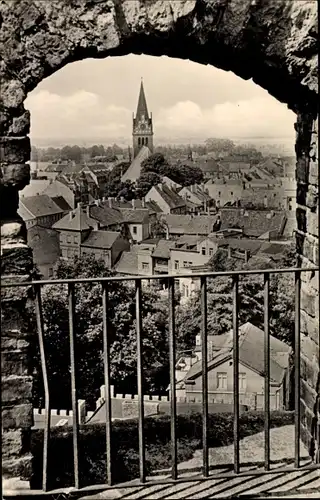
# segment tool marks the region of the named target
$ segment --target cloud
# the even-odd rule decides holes
[[[154,122],[155,142],[160,137],[179,139],[191,136],[200,140],[204,140],[209,137],[227,137],[234,138],[239,137],[289,138],[294,140],[294,127],[295,115],[282,104],[266,94],[265,96],[229,102],[218,103],[206,109],[190,99],[177,102],[173,106],[160,107],[153,115]],[[114,138],[123,137],[125,141],[130,142],[132,130],[132,113],[127,107],[110,104],[106,104],[99,94],[82,90],[78,90],[71,94],[62,96],[44,89],[29,95],[25,105],[31,112],[31,138],[36,139],[49,139],[78,138],[82,140],[93,140],[97,138],[104,138],[106,143]]]
[[[94,93],[81,90],[67,96],[63,96],[44,90],[29,95],[26,101],[26,108],[30,110],[31,114],[31,137],[42,139],[40,138],[60,139],[64,137],[78,137],[82,139],[107,136],[115,136],[119,134],[130,134],[131,113],[127,108],[111,105],[105,105],[100,96]]]
[[[173,133],[194,135],[205,138],[212,136],[217,137],[294,137],[294,127],[295,115],[282,104],[269,96],[231,102],[225,102],[214,106],[208,109],[201,109],[199,105],[191,101],[179,102],[169,108],[162,108],[156,118],[157,129],[162,134],[169,130]]]

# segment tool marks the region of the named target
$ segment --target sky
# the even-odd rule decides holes
[[[155,142],[202,142],[209,137],[221,137],[262,140],[293,145],[295,114],[250,80],[246,81],[229,72],[185,60],[148,56],[129,55],[121,57],[112,57],[101,60],[89,59],[69,64],[40,83],[28,96],[24,106],[31,111],[31,140],[34,145],[50,145],[54,142],[66,143],[76,140],[83,145],[95,143],[110,144],[116,142],[126,144],[131,143],[132,123],[132,114],[136,109],[141,78],[143,79],[149,111],[153,116]]]

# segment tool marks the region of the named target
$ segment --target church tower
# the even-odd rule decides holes
[[[136,116],[133,115],[133,147],[134,157],[136,157],[142,146],[147,146],[150,150],[153,154],[153,133],[152,114],[149,116],[143,84],[142,78],[141,80],[140,90],[136,114]]]

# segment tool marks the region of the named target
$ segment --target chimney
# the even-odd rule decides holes
[[[83,206],[83,203],[82,202],[78,202],[77,204],[77,208],[79,208]]]
[[[106,201],[106,197],[102,197],[102,202],[105,202]]]
[[[232,251],[230,246],[228,246],[228,258],[231,258],[232,256]]]
[[[74,216],[74,212],[72,211],[70,211],[69,214],[69,220],[71,221],[72,220]]]
[[[245,250],[244,255],[245,263],[247,263],[249,259],[249,254],[248,250]]]
[[[123,203],[125,202],[123,201],[125,201],[123,196],[120,197],[120,202]]]
[[[98,199],[94,201],[95,205],[98,206],[99,206],[100,202],[100,200]]]
[[[112,197],[108,197],[108,204],[109,208],[112,208],[112,204],[113,198]]]
[[[157,186],[161,192],[163,189],[162,183],[159,183]]]
[[[146,203],[145,198],[142,198],[141,202],[142,200],[142,208],[146,208]]]
[[[78,422],[80,425],[85,424],[86,420],[86,401],[84,400],[78,400]]]
[[[90,217],[90,205],[87,205],[86,208],[86,213],[87,217],[91,218]]]
[[[137,208],[137,200],[136,199],[132,199],[132,206],[134,210]]]

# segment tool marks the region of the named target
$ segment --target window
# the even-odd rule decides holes
[[[175,260],[177,261],[174,261],[174,269],[179,269],[179,261]]]
[[[145,270],[149,270],[149,264],[144,262],[142,264],[142,269]]]
[[[210,248],[209,251],[209,255],[212,256],[213,254],[213,248]]]
[[[48,277],[52,277],[53,275],[53,268],[50,267],[48,270]]]
[[[231,196],[233,196],[233,192],[231,190]]]
[[[77,236],[74,236],[73,240],[74,238],[74,244],[77,244],[78,240],[77,241]]]
[[[218,196],[221,196],[221,191],[219,191],[218,194]]]
[[[138,144],[140,147],[141,143],[141,140],[139,136],[138,140]]]
[[[239,373],[239,390],[245,390],[246,388],[246,374],[244,373]]]
[[[187,267],[188,266],[188,262],[187,261],[183,261],[183,267]]]
[[[137,226],[133,226],[133,234],[135,234],[136,236],[137,232]]]
[[[185,289],[185,296],[188,297],[189,297],[189,288],[186,284]]]
[[[144,145],[144,138],[141,139],[141,144]]]
[[[192,262],[188,262],[188,265],[191,266],[194,264]]]
[[[146,136],[145,140],[145,144],[148,145],[148,138]]]
[[[206,248],[204,247],[202,247],[201,251],[202,249],[202,255],[206,255]]]
[[[69,243],[70,245],[71,241],[71,235],[67,235],[67,243]]]
[[[227,373],[223,372],[218,372],[217,375],[217,389],[227,389]]]

